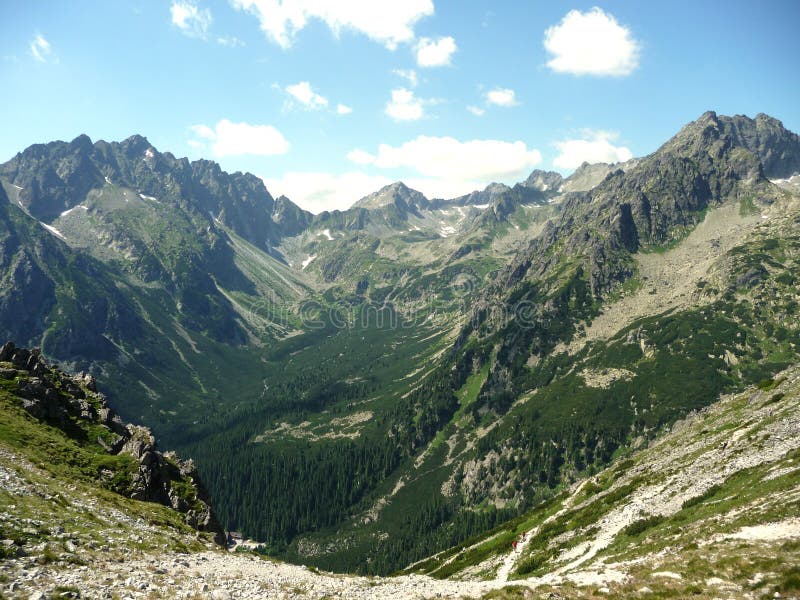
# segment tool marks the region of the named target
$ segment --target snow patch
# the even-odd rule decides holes
[[[317,255],[309,255],[306,259],[302,261],[302,269],[305,269],[311,262],[317,258]]]
[[[62,233],[57,229],[56,228],[42,222],[39,223],[47,230],[51,233],[64,241],[66,241],[66,239]]]
[[[154,157],[154,153],[152,149],[150,148],[149,148],[145,150],[144,155],[146,159],[151,159]]]
[[[318,232],[317,237],[321,236],[325,236],[328,240],[333,241],[334,239],[332,235],[331,234],[330,229],[326,229],[319,233]]]
[[[67,216],[73,212],[78,209],[81,209],[85,211],[88,211],[88,207],[87,207],[83,205],[78,205],[76,206],[61,213],[60,212],[60,217],[65,217]]]
[[[112,183],[108,176],[105,176],[105,182],[109,184],[113,184]]]
[[[451,226],[444,226],[440,229],[439,233],[441,237],[447,238],[448,236],[456,233],[456,229]]]
[[[474,207],[480,210],[484,210],[490,206],[490,204],[475,204]]]
[[[160,203],[160,202],[157,198],[140,193],[139,194],[140,198],[158,203]]]

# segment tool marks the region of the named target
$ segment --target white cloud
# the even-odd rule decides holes
[[[471,106],[467,106],[466,110],[472,114],[476,116],[483,116],[485,113],[485,109],[482,108],[477,106],[469,105]]]
[[[553,161],[554,167],[566,170],[578,168],[584,161],[592,164],[601,162],[610,163],[623,162],[629,160],[633,157],[632,152],[626,146],[614,146],[611,141],[617,139],[618,135],[616,132],[585,130],[582,139],[570,139],[555,143],[560,153]]]
[[[337,114],[341,115],[345,115],[350,114],[354,111],[352,108],[346,105],[340,103],[338,104],[337,105],[336,110]]]
[[[542,160],[538,150],[530,149],[522,142],[506,142],[494,140],[476,140],[461,142],[453,138],[420,136],[396,148],[382,143],[374,155],[359,149],[351,151],[347,156],[350,161],[359,165],[382,169],[404,169],[402,180],[409,186],[420,191],[430,198],[451,198],[484,188],[489,182],[506,179],[511,184],[526,174]],[[274,196],[284,194],[304,208],[313,212],[348,208],[359,199],[398,179],[396,175],[389,177],[382,174],[372,175],[359,170],[336,174],[316,172],[289,172],[278,178],[264,178],[265,184]]]
[[[486,101],[491,104],[503,107],[510,107],[518,104],[514,90],[507,88],[497,88],[486,93]]]
[[[434,13],[433,0],[338,0],[334,1],[318,0],[231,0],[235,8],[249,12],[258,18],[262,30],[268,38],[284,48],[290,47],[297,32],[301,30],[313,19],[320,19],[338,36],[342,30],[351,30],[361,33],[391,49],[395,48],[399,43],[412,41],[415,36],[413,28],[418,20]]]
[[[211,11],[208,9],[201,9],[195,4],[189,0],[173,0],[170,9],[172,23],[180,29],[185,34],[191,37],[205,38],[212,21]]]
[[[418,77],[416,72],[412,69],[404,70],[406,69],[394,69],[392,73],[406,80],[410,87],[416,87],[418,84]]]
[[[364,151],[359,149],[355,149],[348,153],[347,156],[348,160],[357,164],[362,165],[373,164],[376,160],[374,156]]]
[[[309,110],[318,110],[328,105],[328,99],[318,94],[313,91],[309,82],[305,81],[299,83],[287,86],[285,90],[289,95]]]
[[[377,167],[386,169],[399,168],[411,168],[423,176],[455,180],[474,180],[478,181],[506,179],[524,174],[531,168],[541,162],[541,153],[535,149],[529,149],[522,141],[510,142],[495,140],[474,140],[463,142],[451,137],[418,136],[417,138],[396,147],[385,144],[380,145],[375,156],[360,150],[355,150],[348,155],[349,160],[362,164],[372,164]]]
[[[43,63],[48,61],[52,54],[52,49],[51,45],[41,34],[37,34],[30,43],[30,51],[34,58],[36,60]]]
[[[206,125],[195,125],[190,128],[196,138],[188,140],[190,146],[197,149],[210,149],[216,157],[250,154],[255,155],[271,155],[286,154],[289,150],[289,143],[277,129],[270,125],[252,125],[245,122],[235,123],[223,118],[216,125],[214,129]]]
[[[555,72],[579,75],[614,76],[625,76],[633,72],[639,64],[640,44],[634,39],[630,30],[619,24],[615,18],[597,7],[583,13],[575,9],[566,14],[559,24],[549,27],[544,34],[544,47],[552,56],[547,65]]]
[[[238,47],[245,47],[245,42],[234,36],[220,36],[216,38],[216,41],[219,45],[233,48]]]
[[[428,67],[447,66],[451,64],[451,57],[456,52],[457,48],[454,37],[442,37],[437,40],[430,38],[421,38],[416,47],[416,56],[417,64],[422,67]]]
[[[340,174],[317,172],[287,172],[279,178],[264,178],[264,183],[273,196],[284,195],[303,208],[315,213],[327,210],[345,210],[361,198],[389,184],[391,180],[383,176],[372,176],[359,171],[353,171]]]
[[[391,100],[386,104],[385,113],[392,118],[398,121],[412,121],[421,119],[424,115],[423,101],[415,97],[413,91],[404,88],[400,88],[391,91]]]

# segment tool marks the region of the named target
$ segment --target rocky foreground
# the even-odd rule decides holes
[[[274,562],[251,555],[208,551],[189,555],[174,554],[152,555],[134,559],[102,560],[90,565],[73,565],[65,569],[18,562],[4,565],[0,570],[12,583],[5,588],[15,597],[44,599],[54,592],[70,597],[70,592],[83,598],[202,598],[225,599],[283,599],[296,598],[397,599],[478,597],[495,586],[494,582],[463,582],[439,580],[424,576],[405,576],[394,578],[370,578],[322,574],[300,566]]]

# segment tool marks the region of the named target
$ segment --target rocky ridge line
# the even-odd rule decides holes
[[[135,500],[156,502],[183,513],[185,522],[198,531],[211,532],[218,544],[225,544],[224,531],[216,518],[192,460],[181,460],[174,452],[160,452],[150,428],[124,423],[108,404],[106,397],[98,391],[94,377],[83,373],[70,375],[47,363],[38,349],[17,348],[13,342],[8,342],[0,348],[0,378],[17,380],[17,394],[21,399],[23,409],[37,419],[45,421],[67,433],[72,418],[86,424],[95,423],[103,427],[109,434],[97,436],[95,442],[110,455],[128,455],[138,462],[138,470],[132,474],[129,487],[123,493]],[[100,471],[99,478],[106,483],[115,476],[111,471]]]

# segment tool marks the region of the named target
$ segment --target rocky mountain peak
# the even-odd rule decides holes
[[[557,190],[564,178],[559,173],[552,171],[546,171],[538,169],[534,169],[522,185],[544,192],[553,190]]]
[[[372,209],[381,208],[389,205],[393,205],[400,209],[417,208],[426,208],[430,203],[426,197],[420,192],[405,185],[402,180],[388,185],[356,202],[353,207]]]

